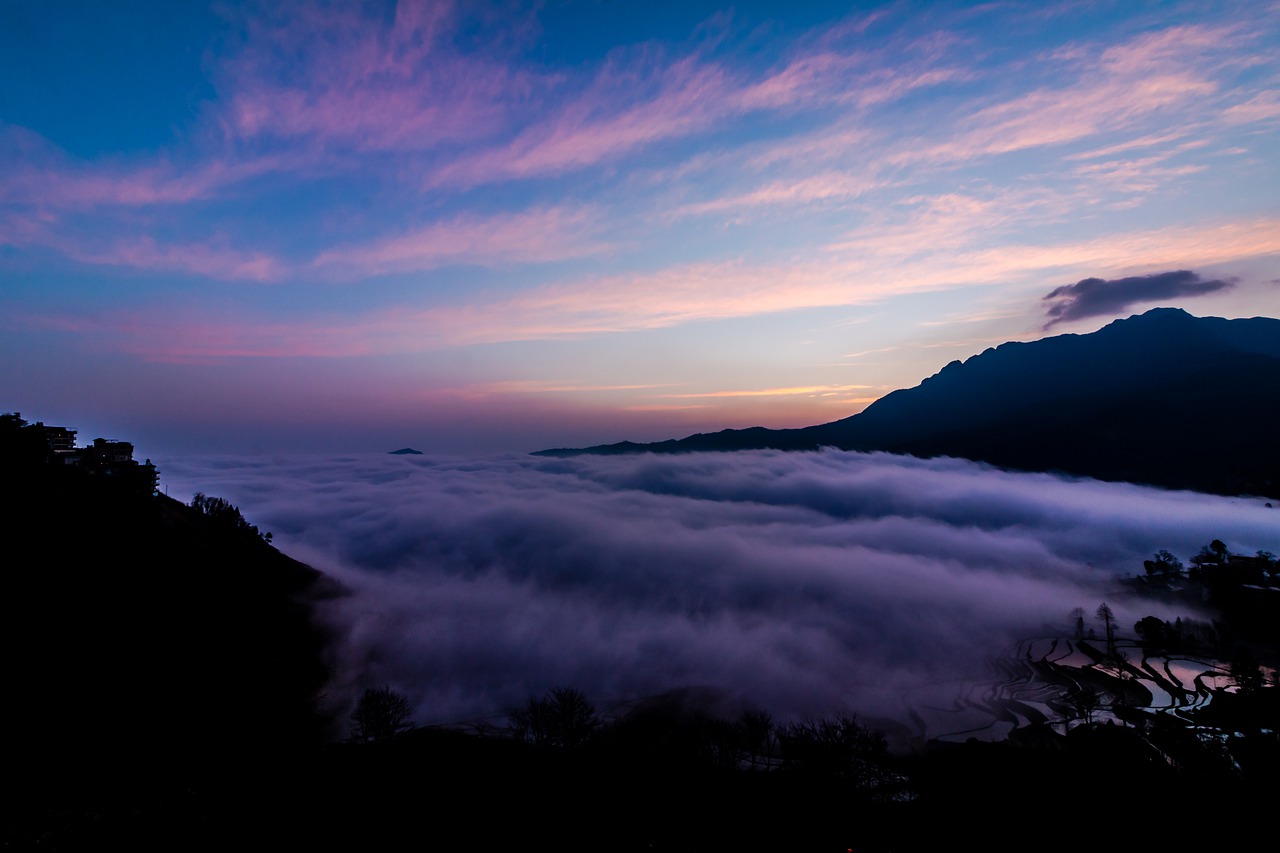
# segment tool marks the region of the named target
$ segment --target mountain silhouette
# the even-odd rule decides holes
[[[128,462],[98,467],[50,449],[44,424],[27,425],[17,414],[0,415],[0,454],[6,473],[0,489],[0,521],[9,557],[0,587],[0,654],[10,695],[0,714],[12,736],[0,755],[22,791],[8,796],[0,814],[38,814],[52,802],[67,806],[106,790],[128,804],[150,803],[177,791],[200,790],[189,799],[212,796],[209,783],[243,767],[288,762],[322,742],[329,722],[317,711],[317,698],[329,675],[325,655],[331,636],[315,616],[316,607],[343,591],[318,571],[281,553],[227,501],[202,496],[190,506],[153,491],[153,480],[129,474],[149,467]]]
[[[621,443],[584,448],[540,451],[540,455],[659,453],[756,449],[813,450],[825,448],[967,458],[1014,470],[1044,471],[1224,494],[1280,495],[1280,450],[1275,430],[1280,418],[1280,319],[1198,318],[1176,308],[1158,308],[1110,324],[1092,334],[1065,334],[1031,342],[1010,342],[945,367],[913,388],[894,391],[852,417],[806,428],[774,430],[759,427],[702,434],[651,444]]]

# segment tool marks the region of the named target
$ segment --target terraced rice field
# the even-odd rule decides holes
[[[981,680],[957,679],[955,692],[940,702],[937,697],[905,696],[917,738],[947,741],[1002,740],[1021,728],[1048,725],[1062,731],[1086,723],[1124,722],[1123,717],[1138,712],[1169,714],[1190,725],[1190,713],[1209,704],[1217,693],[1234,689],[1226,663],[1207,658],[1145,654],[1142,647],[1131,641],[1116,641],[1116,655],[1108,656],[1101,641],[1058,638],[1025,639],[1003,657],[991,661],[994,676]]]

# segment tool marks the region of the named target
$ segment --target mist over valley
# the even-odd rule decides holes
[[[325,604],[320,614],[339,634],[330,700],[341,709],[367,685],[390,684],[413,699],[422,725],[501,719],[506,711],[555,686],[572,685],[603,705],[633,701],[678,688],[711,687],[728,711],[750,705],[789,718],[852,712],[903,722],[914,705],[948,705],[971,684],[992,677],[988,662],[1024,638],[1070,633],[1070,611],[1108,601],[1127,633],[1141,616],[1200,617],[1197,611],[1125,598],[1120,582],[1160,548],[1187,557],[1215,538],[1240,554],[1276,547],[1277,513],[1262,501],[1005,471],[972,462],[828,450],[547,458],[516,455],[473,459],[379,454],[326,457],[185,457],[159,461],[170,494],[183,499],[196,490],[226,496],[273,537],[279,547],[339,580],[351,593]]]

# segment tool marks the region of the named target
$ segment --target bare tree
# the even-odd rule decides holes
[[[762,766],[766,769],[771,768],[776,740],[776,731],[771,715],[766,712],[757,710],[744,710],[734,725],[743,752],[752,771]]]
[[[571,688],[559,687],[551,690],[542,698],[531,698],[524,708],[511,713],[509,729],[513,738],[539,745],[569,747],[581,746],[596,732],[600,724],[595,708],[581,691]]]
[[[860,723],[855,716],[840,716],[789,724],[779,729],[778,734],[785,770],[798,771],[810,776],[823,776],[851,783],[860,788],[867,789],[882,786],[888,778],[883,763],[887,755],[887,742],[883,734]]]
[[[388,739],[412,727],[412,708],[406,696],[386,686],[365,689],[351,715],[353,739],[363,742]]]
[[[1078,718],[1083,719],[1087,725],[1092,723],[1094,713],[1102,706],[1102,695],[1090,688],[1081,686],[1066,697],[1067,702]]]

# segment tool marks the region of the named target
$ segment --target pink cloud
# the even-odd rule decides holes
[[[298,7],[269,16],[254,15],[245,20],[246,37],[242,52],[229,64],[226,85],[231,91],[229,117],[236,134],[248,139],[265,136],[312,139],[367,150],[420,150],[485,136],[505,126],[511,103],[526,94],[534,83],[534,76],[475,55],[463,56],[448,45],[457,18],[452,4],[400,3],[389,25],[350,7]]]
[[[428,185],[455,184],[470,185],[503,179],[558,174],[606,162],[649,144],[702,133],[724,119],[763,110],[785,111],[810,110],[843,103],[862,108],[898,98],[918,88],[932,86],[962,76],[957,70],[922,67],[860,69],[869,64],[869,57],[823,50],[812,53],[799,52],[780,68],[755,79],[691,56],[665,64],[647,57],[635,67],[621,67],[621,59],[603,68],[588,90],[556,110],[549,118],[526,129],[510,142],[458,160],[434,171]]]
[[[741,390],[725,390],[695,393],[665,394],[660,396],[675,398],[695,398],[760,397],[821,396],[843,395],[851,391],[870,391],[874,386],[864,385],[809,385]]]
[[[815,202],[851,200],[884,186],[885,182],[865,176],[836,172],[825,172],[820,174],[789,180],[780,180],[738,195],[723,197],[706,202],[687,205],[675,211],[675,215],[696,215],[710,213],[737,212],[760,206],[809,204]]]
[[[559,382],[544,380],[509,380],[472,386],[472,390],[486,394],[502,395],[513,394],[562,394],[566,393],[579,394],[624,391],[647,390],[672,387],[664,383],[632,384],[587,384],[575,382]]]
[[[1147,157],[1107,161],[1085,165],[1077,168],[1076,173],[1089,179],[1096,187],[1103,186],[1126,193],[1146,194],[1158,191],[1161,187],[1181,178],[1204,171],[1209,167],[1202,164],[1164,165],[1177,151],[1169,151]]]
[[[487,266],[550,261],[596,254],[607,250],[608,246],[592,238],[599,217],[591,209],[555,207],[484,217],[466,216],[426,226],[407,233],[361,245],[329,250],[321,253],[314,262],[315,266],[350,271],[359,274],[377,274],[431,269],[451,264],[473,264]]]
[[[239,163],[211,161],[185,173],[167,164],[160,164],[137,169],[54,167],[37,167],[18,170],[3,182],[3,192],[11,199],[59,210],[80,210],[106,205],[133,206],[179,204],[213,197],[226,186],[278,168],[281,162],[275,158],[261,158]]]
[[[168,272],[191,273],[216,279],[267,282],[280,280],[289,273],[288,264],[267,252],[236,249],[220,238],[204,242],[163,243],[148,235],[126,238],[90,237],[62,222],[59,216],[52,214],[31,215],[11,213],[0,217],[0,244],[22,247],[39,246],[51,249],[81,263]]]
[[[213,244],[162,244],[148,236],[129,241],[122,241],[102,250],[83,249],[73,244],[64,245],[63,250],[70,256],[83,262],[115,266],[126,266],[136,269],[190,273],[218,279],[263,282],[279,280],[287,273],[287,267],[279,259],[262,252],[247,252]]]
[[[27,327],[54,327],[86,336],[102,345],[158,361],[198,362],[247,357],[333,357],[420,352],[473,343],[561,338],[594,333],[668,327],[696,320],[748,316],[820,306],[862,304],[900,294],[1009,281],[1033,281],[1042,290],[1045,274],[1092,273],[1184,265],[1194,267],[1280,253],[1280,220],[1271,218],[1113,234],[1090,240],[1043,245],[1007,244],[987,249],[923,251],[904,234],[896,244],[887,238],[878,255],[861,250],[800,265],[730,263],[681,266],[646,274],[592,278],[543,288],[507,299],[416,309],[402,306],[364,314],[278,321],[243,315],[196,314],[170,308],[87,317],[19,318]],[[862,398],[855,386],[815,388],[763,389],[769,393],[735,394],[745,399],[797,397],[831,391],[846,401]],[[489,389],[508,393],[544,390],[576,390],[571,382]],[[701,396],[726,397],[719,392]]]
[[[1255,219],[1181,226],[1108,235],[1090,240],[1049,245],[1010,245],[970,253],[958,259],[957,266],[965,272],[962,281],[974,280],[983,275],[1012,276],[1022,272],[1056,270],[1094,270],[1122,272],[1155,268],[1197,267],[1280,253],[1280,217],[1263,217]]]
[[[7,204],[26,205],[53,211],[84,210],[102,206],[141,206],[185,203],[214,197],[226,187],[281,168],[287,161],[280,155],[259,155],[240,158],[215,157],[181,167],[163,156],[143,166],[112,160],[92,164],[74,160],[40,135],[21,127],[0,126],[0,151],[10,162],[0,175],[0,201]]]
[[[704,130],[714,119],[732,110],[727,98],[733,87],[724,71],[688,58],[654,72],[643,70],[622,72],[607,68],[589,90],[555,111],[553,116],[522,131],[509,144],[466,157],[436,171],[428,182],[471,184],[488,182],[495,179],[559,173],[592,165],[651,143]],[[638,90],[657,88],[657,92],[633,104],[627,104],[628,95]],[[655,79],[641,79],[652,73]]]
[[[99,347],[136,355],[148,361],[164,363],[211,363],[237,358],[273,358],[362,356],[385,351],[374,345],[378,338],[376,327],[359,329],[345,323],[263,321],[257,318],[224,313],[220,316],[167,306],[131,311],[122,310],[87,316],[66,315],[22,317],[22,323],[31,328],[44,328],[81,335]]]
[[[737,103],[744,109],[780,108],[791,107],[810,100],[816,95],[828,98],[841,91],[851,70],[866,61],[864,57],[825,51],[809,55],[802,55],[794,59],[778,71],[767,75],[761,81],[744,85],[736,95]]]
[[[1108,79],[1073,89],[1041,90],[978,112],[970,122],[971,129],[949,142],[904,152],[894,159],[900,161],[919,160],[956,161],[1072,142],[1106,131],[1124,128],[1135,118],[1173,105],[1212,95],[1217,89],[1213,83],[1188,73],[1175,73],[1141,79]]]
[[[1208,76],[1221,62],[1214,54],[1242,38],[1232,29],[1182,26],[1143,36],[1107,49],[1095,58],[1082,49],[1060,52],[1057,58],[1077,67],[1078,81],[1070,86],[1039,89],[980,110],[957,128],[955,138],[941,144],[906,147],[890,158],[890,162],[903,163],[918,161],[950,162],[1068,143],[1101,133],[1129,128],[1137,120],[1176,106],[1201,103],[1206,110],[1220,86]]]
[[[1064,158],[1069,161],[1078,160],[1087,160],[1111,156],[1137,149],[1152,148],[1182,139],[1187,135],[1184,129],[1165,133],[1152,134],[1093,150],[1069,155]]]
[[[1253,38],[1237,27],[1212,27],[1201,25],[1188,25],[1171,27],[1138,36],[1128,42],[1103,50],[1099,62],[1108,74],[1125,77],[1138,77],[1149,74],[1165,72],[1188,64],[1189,60],[1211,58],[1211,64],[1240,64],[1245,53],[1236,51]]]
[[[1280,117],[1280,91],[1273,90],[1261,93],[1229,108],[1224,113],[1224,119],[1230,124],[1241,124],[1268,120]]]
[[[497,305],[436,309],[422,318],[452,343],[549,338],[627,330],[669,327],[704,319],[751,316],[811,307],[864,304],[896,295],[1014,281],[1041,280],[1045,273],[1072,270],[1091,271],[1176,265],[1197,266],[1280,253],[1280,219],[1266,218],[1118,233],[1089,240],[1034,245],[1007,242],[988,249],[974,239],[984,233],[970,203],[960,199],[924,236],[908,227],[871,233],[842,253],[800,264],[710,263],[681,266],[646,274],[605,277],[541,288]]]

